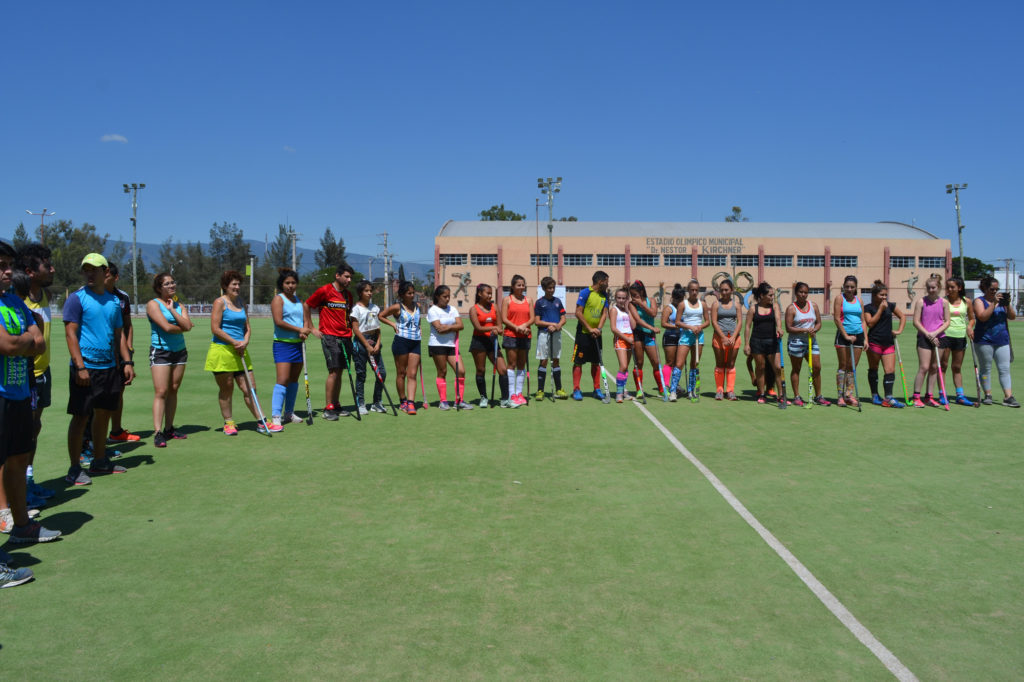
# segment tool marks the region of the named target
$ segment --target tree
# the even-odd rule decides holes
[[[209,253],[212,260],[222,271],[233,270],[243,272],[251,256],[249,246],[244,240],[243,231],[234,223],[225,222],[221,224],[214,223],[210,231],[210,242]]]
[[[571,216],[567,217],[559,218],[558,221],[565,222],[577,222],[578,218],[574,216]]]
[[[402,282],[407,281],[405,276],[404,265],[400,263],[399,267],[398,276],[399,281]]]
[[[287,226],[280,224],[278,226],[278,233],[274,240],[269,243],[264,259],[265,263],[274,268],[291,268],[292,262],[292,251],[291,226]],[[301,268],[302,255],[297,253],[296,262],[296,270]]]
[[[727,216],[723,219],[727,222],[745,222],[749,221],[749,218],[743,215],[742,208],[739,206],[734,206],[731,208],[732,214]]]
[[[526,215],[517,213],[511,210],[506,209],[503,203],[499,205],[494,205],[490,208],[479,213],[481,221],[521,221],[526,219]]]
[[[13,235],[12,244],[15,249],[20,249],[31,241],[23,222],[19,222],[18,226],[15,230]]]
[[[83,223],[81,227],[75,227],[70,220],[59,220],[47,226],[45,236],[45,245],[50,248],[52,255],[51,262],[55,268],[54,289],[76,290],[82,285],[81,262],[87,253],[103,253],[109,237],[108,233],[101,236],[96,232],[96,227],[88,223]]]
[[[965,256],[964,259],[965,280],[978,280],[985,276],[991,275],[996,271],[996,266],[992,264],[986,263],[978,259]],[[953,263],[953,272],[958,275],[960,271],[959,258],[954,256]]]
[[[337,268],[338,265],[345,261],[346,251],[342,237],[335,237],[330,227],[328,225],[320,239],[320,247],[315,254],[315,260],[318,270],[322,270],[329,267]]]

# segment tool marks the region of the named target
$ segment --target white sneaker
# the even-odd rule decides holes
[[[673,391],[669,393],[669,401],[672,402],[676,402],[677,400],[677,392]]]
[[[8,534],[13,530],[14,522],[11,510],[8,508],[0,509],[0,532]]]
[[[305,420],[294,413],[285,414],[283,419],[284,421],[296,424],[303,423]]]
[[[488,399],[484,397],[482,397],[479,402],[478,406],[485,409],[489,407]]]
[[[364,405],[359,405],[358,410],[360,415],[367,415],[370,413],[369,412],[368,408]]]
[[[370,405],[369,410],[375,413],[386,413],[387,411],[381,402],[377,402]]]

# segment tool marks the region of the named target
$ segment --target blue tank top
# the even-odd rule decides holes
[[[245,335],[246,315],[244,309],[240,311],[234,311],[225,305],[223,312],[221,326],[221,330],[228,334],[229,337],[237,341],[242,341]],[[228,345],[217,336],[213,336],[213,343]]]
[[[637,306],[636,311],[640,319],[651,326],[655,326],[655,321],[653,316]],[[642,334],[651,334],[650,330],[640,327],[635,331]],[[645,299],[645,304],[649,307],[652,305],[649,297]]]
[[[1006,309],[1001,305],[996,304],[994,311],[987,321],[976,320],[976,324],[974,332],[975,343],[979,345],[989,345],[998,347],[1009,344]],[[986,311],[992,304],[982,296],[981,300]]]
[[[397,326],[397,335],[403,338],[417,341],[421,340],[420,315],[418,308],[411,312],[407,311],[400,303],[399,308],[399,316]]]
[[[156,349],[177,352],[185,349],[186,345],[183,335],[179,333],[173,334],[166,332],[150,319],[151,333],[151,347]],[[166,321],[172,325],[177,326],[177,322],[167,307],[157,298],[157,302],[161,313]],[[175,309],[180,311],[181,307],[180,303],[174,301],[172,304]]]
[[[862,321],[863,310],[859,296],[855,296],[854,301],[848,301],[842,296],[842,324],[844,331],[848,334],[858,335],[864,331]]]
[[[284,322],[301,329],[303,326],[303,305],[301,299],[297,299],[293,302],[283,293],[277,294],[283,301],[282,316]],[[302,342],[298,332],[280,327],[275,324],[274,331],[274,340],[291,343],[295,343]]]

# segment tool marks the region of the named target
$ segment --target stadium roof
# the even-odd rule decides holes
[[[815,222],[797,223],[763,222],[635,222],[560,221],[555,223],[554,233],[562,237],[610,237],[623,236],[674,237],[718,235],[747,238],[769,237],[788,238],[816,238],[823,237],[877,239],[938,239],[938,237],[920,228],[897,222],[855,223]],[[533,221],[458,221],[450,220],[441,227],[438,237],[532,237],[536,235],[537,223]],[[541,221],[541,232],[546,232],[547,221]]]

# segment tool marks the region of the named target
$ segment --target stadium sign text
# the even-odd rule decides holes
[[[684,254],[691,253],[692,247],[697,246],[700,254],[743,254],[743,238],[715,237],[682,237],[680,238],[646,238],[646,244],[652,254]]]

